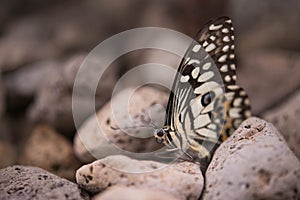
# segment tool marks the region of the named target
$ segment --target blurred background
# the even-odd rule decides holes
[[[254,0],[250,1],[242,0],[213,0],[209,1],[199,0],[180,1],[168,0],[154,0],[150,1],[132,0],[113,1],[109,0],[59,0],[45,1],[29,0],[1,0],[0,13],[0,162],[0,168],[16,163],[37,165],[71,179],[75,170],[81,164],[72,153],[72,140],[76,131],[73,121],[71,107],[73,82],[80,64],[87,54],[102,41],[115,34],[133,28],[150,26],[170,28],[179,31],[192,37],[196,35],[200,27],[209,20],[221,16],[226,15],[232,18],[235,29],[236,49],[238,64],[238,82],[248,93],[251,101],[254,115],[261,116],[267,111],[281,104],[298,90],[300,85],[300,11],[300,0],[281,1],[277,0]],[[122,58],[113,64],[117,66],[110,72],[96,96],[98,109],[108,101],[115,82],[124,72],[139,63],[144,63],[149,60],[171,64],[176,69],[180,60],[157,51],[148,53],[144,52]],[[41,161],[37,162],[30,156],[32,151],[38,155],[42,147],[54,148],[57,153],[41,154]],[[63,151],[56,145],[45,143],[46,133],[56,141],[63,140],[63,145],[68,145],[69,149]],[[56,161],[50,165],[46,163],[50,156]],[[43,139],[35,132],[44,133]],[[66,155],[66,158],[60,157],[56,154]],[[57,133],[54,137],[52,132]],[[37,149],[27,149],[31,147]]]

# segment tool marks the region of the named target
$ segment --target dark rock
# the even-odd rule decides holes
[[[14,166],[8,167],[0,170],[0,199],[18,199],[22,200],[41,199],[76,199],[80,200],[85,199],[89,199],[88,195],[84,191],[80,190],[76,184],[54,175],[46,171],[36,167],[28,167],[16,165]]]
[[[70,180],[74,180],[75,176],[75,171],[80,165],[79,161],[76,158],[73,151],[72,144],[61,135],[56,132],[49,127],[44,125],[39,126],[35,127],[26,142],[20,156],[19,161],[20,164],[27,165],[38,166],[59,176],[66,178]]]

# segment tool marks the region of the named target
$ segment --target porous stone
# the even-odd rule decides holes
[[[203,197],[204,200],[209,199],[220,199],[224,200],[245,199],[279,199],[300,199],[300,162],[287,145],[283,138],[272,124],[258,118],[250,118],[242,123],[240,127],[224,142],[220,146],[216,151],[206,173],[206,188]]]
[[[131,200],[135,199],[144,200],[162,200],[160,199],[169,200],[176,200],[177,198],[165,192],[149,189],[140,189],[133,187],[116,186],[112,186],[112,187],[108,189],[102,193],[98,194],[93,197],[93,200],[110,200],[114,199]]]
[[[76,184],[71,182],[67,180],[54,175],[48,172],[37,167],[23,166],[15,165],[0,170],[0,199],[13,199],[20,200],[43,199],[72,199],[76,200],[89,199],[89,197],[87,193],[78,188]]]
[[[132,187],[155,190],[165,192],[179,199],[198,199],[202,190],[203,184],[203,177],[199,165],[191,162],[179,162],[168,165],[153,161],[139,161],[123,156],[116,155],[114,156],[110,156],[101,160],[98,160],[82,167],[76,172],[76,178],[77,182],[81,187],[90,192],[97,192],[102,191],[112,186],[121,186]]]
[[[100,159],[110,155],[122,154],[128,152],[136,153],[151,152],[161,147],[155,140],[153,136],[154,124],[157,126],[164,121],[165,111],[163,107],[166,106],[168,98],[168,94],[157,89],[147,86],[139,88],[135,91],[131,88],[123,90],[114,96],[111,101],[98,111],[96,116],[92,116],[81,126],[76,135],[74,141],[74,150],[79,159],[84,162],[89,162],[95,159],[95,158]]]
[[[40,167],[51,172],[55,174],[66,178],[70,180],[74,180],[75,170],[80,166],[80,162],[77,160],[73,151],[72,144],[62,136],[49,127],[45,125],[40,125],[35,127],[25,144],[23,151],[22,151],[19,159],[19,163],[25,165],[31,165]]]
[[[17,154],[16,149],[12,144],[7,141],[3,140],[0,140],[0,169],[6,167],[10,165],[15,164],[17,158]]]
[[[263,114],[263,118],[273,123],[280,132],[283,135],[289,146],[293,151],[300,161],[300,125],[299,121],[300,117],[300,108],[299,104],[300,100],[300,91],[299,89],[296,93],[291,96],[285,101],[280,105],[271,110],[270,110]]]

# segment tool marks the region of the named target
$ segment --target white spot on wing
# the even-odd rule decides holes
[[[192,51],[196,53],[200,50],[201,46],[202,45],[198,44],[194,46],[192,50]]]
[[[240,88],[238,85],[228,85],[227,88],[231,90],[236,90]]]
[[[212,64],[209,62],[206,63],[202,66],[203,70],[208,70],[211,66]]]
[[[244,104],[246,105],[250,105],[250,102],[248,98],[244,100]]]
[[[227,55],[221,55],[223,56],[219,57],[218,62],[225,62],[227,58]]]
[[[196,63],[196,64],[200,64],[200,61],[195,59],[190,59],[192,60],[188,60],[190,61],[186,64],[190,65]]]
[[[210,38],[213,42],[216,38],[216,37],[212,35],[211,37],[210,35]]]
[[[241,111],[241,108],[232,108],[230,109],[229,110],[229,116],[233,118],[237,118],[241,117],[239,112]]]
[[[232,78],[235,82],[237,78],[236,75],[233,75]]]
[[[222,24],[218,25],[215,25],[213,24],[209,26],[209,30],[216,30],[220,29],[223,25]]]
[[[197,81],[200,82],[205,82],[212,78],[214,76],[214,72],[213,71],[210,71],[206,72],[200,75]]]
[[[205,49],[208,53],[209,52],[215,49],[216,48],[215,44],[212,43],[208,45]]]
[[[196,68],[194,68],[192,72],[192,76],[194,79],[198,77],[200,70],[199,66],[198,68],[197,66]]]
[[[181,76],[180,81],[180,82],[184,82],[182,83],[187,82],[188,82],[188,81],[190,77],[187,75],[185,76]]]
[[[228,33],[230,31],[226,28],[223,28],[222,31],[224,33]]]
[[[235,64],[231,64],[230,67],[232,70],[236,70],[236,68]]]
[[[209,44],[207,43],[209,42],[205,41],[204,40],[203,47],[205,47]]]
[[[230,40],[228,36],[224,36],[223,39],[224,42],[229,42]]]
[[[229,45],[225,45],[222,49],[223,52],[227,52],[229,49]]]
[[[228,65],[224,64],[226,65],[223,65],[220,69],[221,72],[228,72]]]
[[[226,82],[230,82],[231,80],[231,79],[230,75],[226,75],[224,78],[224,79]]]
[[[244,114],[247,118],[251,116],[251,112],[248,110],[247,109],[244,113]]]
[[[241,104],[243,99],[241,98],[236,98],[235,100],[234,98],[233,104],[235,107],[239,107]]]

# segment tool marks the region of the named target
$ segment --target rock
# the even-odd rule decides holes
[[[269,121],[275,125],[278,129],[282,134],[290,147],[298,158],[300,161],[300,147],[299,149],[300,143],[300,126],[299,122],[300,116],[300,109],[299,105],[300,99],[300,90],[298,90],[295,94],[291,96],[284,102],[280,105],[271,110],[270,110],[263,114],[263,118]]]
[[[206,190],[203,196],[203,200],[210,199],[221,199],[225,200],[240,199],[300,199],[300,162],[288,147],[283,138],[272,124],[258,118],[250,118],[242,123],[240,127],[224,142],[220,146],[216,151],[206,173]]]
[[[113,186],[102,193],[101,193],[93,197],[93,200],[109,200],[116,199],[129,200],[136,199],[138,196],[138,199],[143,200],[158,200],[162,199],[167,200],[174,200],[178,199],[174,197],[167,193],[156,190],[148,189],[140,189],[133,187],[132,187]]]
[[[9,109],[14,111],[22,109],[30,103],[33,98],[44,85],[46,85],[47,81],[52,79],[60,75],[60,68],[59,70],[60,63],[56,61],[52,60],[42,61],[29,65],[25,66],[19,70],[6,74],[3,78],[4,86],[7,92],[7,101]]]
[[[300,75],[300,58],[299,54],[290,53],[284,52],[274,52],[258,51],[254,53],[247,53],[247,59],[241,60],[240,67],[238,73],[238,83],[245,89],[249,96],[252,107],[253,114],[255,115],[260,114],[265,111],[269,108],[279,103],[288,95],[299,88],[300,84],[299,73]],[[270,66],[272,66],[272,70],[270,70]]]
[[[6,167],[15,163],[16,161],[16,150],[12,144],[6,141],[2,140],[0,140],[0,169]]]
[[[8,167],[0,170],[0,199],[14,199],[19,200],[42,199],[76,199],[80,200],[85,199],[89,199],[89,196],[84,191],[80,190],[76,184],[66,180],[67,179],[60,178],[46,171],[36,167],[29,167],[15,165],[15,166]]]
[[[238,48],[238,53],[242,53],[246,57],[250,51],[254,52],[261,48],[268,49],[283,49],[298,50],[298,45],[300,41],[298,34],[300,30],[298,23],[300,4],[298,0],[289,0],[287,4],[283,5],[281,1],[275,0],[276,1],[271,0],[261,1],[257,0],[251,1],[244,0],[238,1],[230,0],[227,4],[229,11],[229,16],[232,16],[236,28]]]
[[[0,69],[0,120],[5,110],[5,95],[6,95],[4,90],[2,77],[1,68]]]
[[[98,160],[90,164],[84,166],[77,170],[76,175],[77,183],[88,192],[97,192],[102,191],[112,186],[136,187],[142,189],[149,189],[164,192],[180,199],[198,199],[202,190],[203,184],[203,178],[198,164],[187,162],[180,162],[174,163],[169,166],[158,162],[150,161],[139,161],[123,156],[116,155],[114,156],[110,156],[101,160]],[[122,169],[122,171],[116,169]]]
[[[129,153],[142,153],[151,152],[163,146],[156,143],[156,142],[153,136],[154,124],[164,123],[164,115],[165,109],[161,106],[166,106],[168,98],[168,94],[157,89],[146,86],[138,89],[132,94],[133,90],[129,88],[122,91],[113,97],[112,100],[97,112],[97,116],[92,116],[81,126],[76,135],[74,141],[74,150],[79,159],[84,162],[89,162],[95,159],[95,158],[100,159],[110,155]],[[124,130],[114,130],[117,128],[121,128]],[[135,128],[125,128],[127,127],[137,127]],[[142,126],[149,126],[147,127],[140,127]]]
[[[39,125],[34,128],[28,139],[20,156],[19,161],[20,164],[37,166],[49,171],[55,174],[66,178],[70,180],[74,180],[75,171],[80,165],[73,152],[72,144],[61,135],[56,132],[49,127],[45,125]]]
[[[51,74],[44,78],[45,85],[37,92],[34,103],[30,107],[28,111],[28,116],[31,121],[35,123],[44,123],[49,125],[53,127],[63,134],[69,137],[73,137],[75,129],[74,121],[72,111],[72,94],[74,83],[76,79],[76,74],[82,63],[85,57],[85,54],[78,54],[73,56],[60,65],[62,65],[59,72],[55,76],[51,76]],[[96,92],[96,108],[100,107],[108,100],[111,95],[112,91],[114,85],[117,80],[117,66],[112,66],[102,75],[106,78],[101,79],[101,86]],[[89,81],[90,78],[88,74],[85,81]],[[86,108],[84,106],[78,109],[84,110]],[[87,101],[83,96],[82,101]],[[89,115],[92,113],[85,113],[85,115]]]

